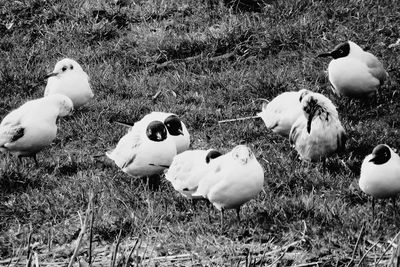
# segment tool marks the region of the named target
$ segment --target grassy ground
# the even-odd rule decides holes
[[[382,201],[377,204],[378,215],[373,221],[369,200],[356,186],[362,159],[380,142],[399,148],[399,48],[387,48],[398,39],[400,6],[396,1],[320,1],[302,0],[265,2],[251,11],[238,10],[238,5],[231,6],[209,2],[167,0],[139,1],[63,1],[23,0],[0,3],[0,118],[27,100],[42,96],[46,81],[42,78],[60,58],[69,57],[76,59],[90,75],[95,98],[89,105],[72,116],[61,120],[58,136],[53,145],[37,155],[41,166],[37,168],[29,161],[18,171],[16,158],[6,155],[0,157],[0,259],[26,257],[29,237],[31,246],[41,262],[66,261],[71,256],[80,228],[78,211],[83,220],[90,192],[94,193],[93,253],[95,262],[108,264],[117,236],[121,233],[117,262],[123,262],[138,239],[132,259],[149,266],[262,265],[290,266],[318,261],[320,266],[342,266],[358,263],[365,253],[364,266],[375,264],[399,229],[399,216],[393,217],[393,206]],[[233,212],[228,212],[227,223],[222,234],[219,227],[219,213],[213,209],[209,223],[206,204],[199,204],[195,210],[163,180],[160,192],[149,192],[140,180],[131,179],[104,158],[93,158],[114,146],[126,130],[108,121],[115,119],[134,121],[153,110],[170,111],[180,115],[192,134],[192,148],[216,148],[226,152],[242,141],[251,146],[265,171],[265,190],[242,208],[242,221],[238,225]],[[259,119],[218,125],[218,120],[253,115],[260,109],[263,99],[271,99],[280,92],[305,88],[326,94],[336,104],[349,137],[346,154],[330,159],[325,172],[320,164],[302,164],[287,140],[268,131]],[[382,60],[390,76],[376,104],[368,105],[359,101],[336,97],[331,91],[325,72],[329,61],[315,57],[319,53],[331,49],[338,43],[349,39],[368,49]],[[383,267],[392,253],[390,249],[379,263]],[[88,246],[85,235],[81,251],[86,251]],[[80,253],[80,260],[88,261],[86,253]],[[363,232],[356,250],[354,248],[362,228]],[[375,248],[366,252],[376,242]]]

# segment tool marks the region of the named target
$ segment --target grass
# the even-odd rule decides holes
[[[363,224],[365,229],[353,259],[357,264],[374,242],[380,241],[363,262],[371,266],[384,252],[386,242],[395,236],[399,228],[398,216],[393,219],[393,206],[382,201],[377,204],[378,217],[373,221],[368,197],[356,187],[362,159],[379,143],[386,143],[395,148],[400,147],[398,139],[400,101],[398,48],[387,48],[398,39],[400,6],[394,1],[283,1],[261,2],[246,11],[238,4],[167,0],[163,1],[54,1],[24,0],[4,4],[0,10],[0,118],[27,100],[42,96],[45,85],[44,74],[50,71],[59,59],[69,57],[76,59],[90,76],[95,98],[90,104],[70,117],[61,119],[58,135],[52,146],[38,154],[39,168],[29,161],[18,171],[16,158],[3,154],[0,159],[0,259],[27,255],[28,237],[32,232],[31,248],[43,262],[65,260],[71,256],[80,230],[78,211],[83,215],[88,203],[88,192],[94,192],[94,222],[93,229],[95,262],[111,260],[110,253],[118,235],[122,230],[117,263],[121,263],[139,239],[130,262],[153,266],[179,264],[197,266],[271,264],[282,266],[319,262],[320,266],[344,266],[350,263],[355,245]],[[192,135],[192,148],[216,148],[225,152],[242,142],[251,146],[265,171],[265,187],[261,194],[242,208],[242,223],[237,223],[233,212],[227,212],[225,231],[220,233],[218,211],[212,210],[210,223],[205,203],[193,210],[190,202],[182,199],[164,179],[160,192],[149,192],[140,179],[131,179],[107,160],[93,157],[113,147],[126,130],[108,121],[116,119],[134,122],[152,110],[175,112],[182,117]],[[302,164],[287,140],[267,131],[260,120],[218,124],[218,120],[254,115],[261,107],[262,99],[271,99],[280,92],[305,88],[326,94],[337,106],[342,121],[349,136],[346,153],[329,160],[326,171],[318,164]],[[318,53],[329,50],[340,42],[349,39],[368,49],[382,60],[390,76],[376,105],[369,106],[359,101],[336,97],[331,91],[325,72],[328,61],[315,58]],[[388,264],[389,251],[379,265]],[[89,246],[84,236],[83,251]],[[87,260],[87,254],[80,254],[80,260]]]

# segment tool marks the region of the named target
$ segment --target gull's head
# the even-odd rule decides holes
[[[239,145],[234,148],[233,148],[231,152],[234,159],[239,161],[243,164],[245,164],[249,161],[254,157],[254,155],[249,147],[245,145]]]
[[[336,108],[330,99],[319,93],[309,92],[301,98],[301,102],[302,108],[307,119],[307,132],[310,133],[311,129],[311,123],[314,117],[318,116],[324,113],[332,116],[336,118],[338,117],[338,114]]]
[[[385,144],[379,144],[373,149],[370,160],[368,161],[373,163],[376,165],[380,165],[385,163],[389,161],[391,157],[391,151],[390,147]]]
[[[58,106],[59,108],[59,116],[62,117],[66,116],[72,113],[73,109],[73,104],[72,100],[68,97],[64,95],[60,94],[54,94],[44,97],[47,99]]]
[[[209,149],[205,160],[207,164],[211,162],[210,161],[221,156],[222,154],[218,151],[213,149]]]
[[[53,72],[50,73],[46,75],[46,78],[49,78],[55,76],[59,77],[67,73],[71,73],[77,71],[83,71],[81,66],[74,60],[69,58],[65,58],[57,62],[54,68]]]
[[[146,130],[146,134],[150,141],[159,142],[163,141],[167,139],[167,131],[165,125],[160,121],[153,121],[149,123]]]
[[[331,57],[334,59],[336,59],[348,56],[350,53],[352,44],[354,44],[353,42],[349,41],[345,42],[344,42],[338,45],[331,51],[327,53],[323,53],[318,55],[318,57]]]
[[[302,89],[298,91],[299,95],[299,101],[302,102],[302,100],[305,96],[311,92],[312,91],[310,91],[306,89]]]
[[[178,116],[176,115],[169,115],[164,121],[164,123],[170,135],[176,136],[183,135],[183,132],[182,123]]]
[[[311,123],[314,117],[318,115],[323,112],[324,112],[324,108],[315,96],[316,95],[312,93],[310,94],[306,94],[301,100],[302,109],[303,109],[305,116],[307,119],[307,132],[310,133],[311,129]]]

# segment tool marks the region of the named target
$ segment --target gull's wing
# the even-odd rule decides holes
[[[106,152],[106,156],[113,160],[119,168],[123,169],[131,164],[135,160],[138,148],[139,148],[142,142],[140,133],[133,131],[131,131],[121,138],[116,147],[116,148],[110,151]]]

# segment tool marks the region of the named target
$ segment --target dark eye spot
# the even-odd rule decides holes
[[[73,69],[73,65],[71,65],[70,67],[71,71]]]
[[[63,66],[62,71],[66,71],[67,69],[67,67],[65,66]]]

